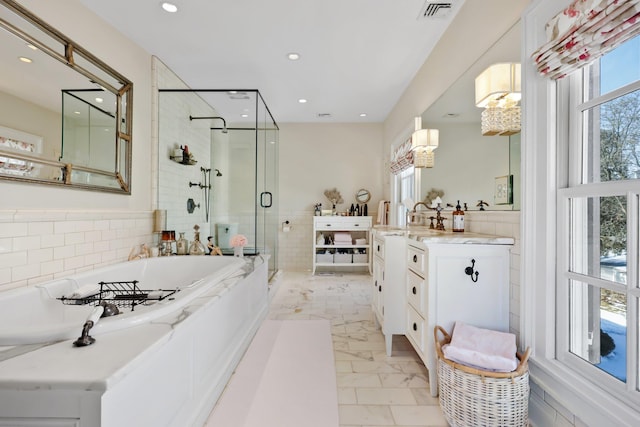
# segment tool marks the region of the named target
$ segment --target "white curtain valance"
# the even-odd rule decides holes
[[[594,60],[640,33],[640,0],[574,0],[568,7],[548,22],[546,26],[547,42],[536,51],[532,56],[536,63],[539,73],[552,79],[559,79]]]
[[[392,174],[398,174],[404,170],[407,169],[413,165],[413,153],[411,150],[411,138],[400,145],[394,152],[390,167]]]

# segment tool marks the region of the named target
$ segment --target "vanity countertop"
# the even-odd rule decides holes
[[[385,236],[398,235],[405,235],[410,239],[427,243],[460,244],[481,244],[510,245],[514,244],[514,239],[510,237],[468,232],[454,232],[450,230],[443,231],[432,229],[426,226],[413,226],[403,227],[381,226],[374,226],[374,230],[381,235]]]

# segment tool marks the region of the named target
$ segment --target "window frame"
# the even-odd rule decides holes
[[[566,226],[558,216],[560,199],[558,190],[567,186],[569,177],[559,172],[568,166],[570,155],[561,149],[561,142],[569,133],[569,124],[561,117],[567,117],[569,107],[567,87],[538,74],[532,55],[546,40],[545,23],[571,4],[573,0],[535,0],[523,14],[522,51],[523,112],[522,145],[522,218],[521,222],[522,250],[521,256],[520,335],[519,340],[521,348],[531,347],[532,353],[529,364],[532,389],[529,410],[532,421],[541,425],[553,423],[559,410],[568,419],[578,424],[580,419],[588,421],[589,425],[636,425],[640,415],[640,407],[620,397],[614,391],[592,381],[557,358],[559,352],[556,328],[559,315],[556,311],[558,300],[557,288],[558,264],[562,255],[558,237],[561,227]]]
[[[588,92],[590,65],[572,74],[557,84],[559,103],[564,98],[568,104],[566,120],[559,120],[558,151],[566,153],[567,162],[565,167],[560,163],[557,168],[561,183],[557,192],[557,228],[559,238],[557,244],[558,257],[556,286],[557,322],[556,330],[557,360],[620,399],[634,405],[640,404],[640,396],[638,380],[638,366],[639,354],[637,321],[638,317],[637,300],[640,295],[638,284],[638,261],[627,264],[627,283],[623,285],[592,276],[572,272],[570,266],[571,215],[571,200],[575,198],[619,196],[627,196],[627,259],[637,261],[639,238],[638,234],[640,187],[640,180],[628,180],[604,182],[587,182],[588,158],[587,132],[592,123],[585,119],[585,112],[613,100],[622,95],[640,90],[640,80],[600,96],[584,101],[584,93]],[[621,382],[570,351],[570,337],[572,333],[570,322],[571,291],[570,284],[573,280],[602,289],[624,293],[627,297],[627,357],[626,382]],[[560,123],[565,123],[565,130]]]

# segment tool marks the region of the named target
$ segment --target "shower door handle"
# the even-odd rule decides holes
[[[270,208],[272,205],[272,199],[273,197],[271,192],[263,192],[262,191],[260,200],[261,206],[261,207],[266,208]],[[268,203],[265,203],[265,196],[268,196]]]

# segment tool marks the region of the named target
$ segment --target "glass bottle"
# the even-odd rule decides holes
[[[464,232],[464,211],[461,210],[461,207],[459,201],[458,201],[456,206],[456,210],[452,213],[453,219],[452,223],[453,221],[452,230],[454,232]]]
[[[189,246],[188,247],[188,242],[184,237],[185,232],[180,232],[179,234],[179,238],[176,243],[177,250],[177,254],[180,255],[187,255]]]
[[[202,255],[206,254],[204,245],[200,242],[199,231],[198,231],[200,227],[196,224],[194,227],[195,232],[194,235],[194,240],[191,244],[189,248],[189,255]]]

